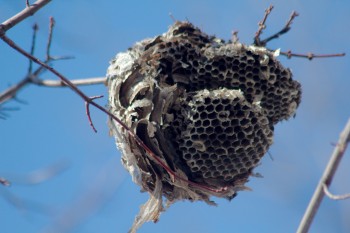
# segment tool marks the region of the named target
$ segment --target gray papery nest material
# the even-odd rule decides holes
[[[249,46],[236,42],[227,42],[205,34],[188,22],[176,22],[165,34],[139,42],[127,51],[116,55],[107,71],[110,111],[124,122],[154,153],[163,162],[163,166],[145,151],[125,129],[114,121],[110,121],[111,132],[116,138],[118,147],[122,152],[122,163],[130,173],[134,182],[150,194],[150,199],[143,205],[130,232],[134,232],[146,221],[156,221],[163,210],[163,196],[169,205],[179,200],[202,201],[213,204],[209,197],[214,196],[230,199],[236,196],[238,191],[248,189],[245,185],[253,170],[258,164],[273,142],[274,124],[293,116],[301,100],[301,85],[293,80],[291,71],[283,66],[276,59],[280,50],[272,52],[263,47]],[[176,176],[169,174],[164,165],[171,169]]]

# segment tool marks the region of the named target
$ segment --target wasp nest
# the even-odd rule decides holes
[[[203,200],[210,203],[210,195],[232,199],[238,191],[244,189],[250,175],[273,141],[273,130],[275,124],[292,116],[300,102],[301,94],[300,84],[292,79],[292,72],[283,66],[276,60],[277,52],[271,52],[264,47],[247,46],[237,42],[231,43],[207,35],[188,22],[176,22],[164,35],[139,42],[126,52],[117,54],[107,71],[109,92],[109,109],[155,154],[150,154],[135,138],[130,132],[115,121],[109,122],[113,133],[117,139],[117,144],[122,152],[122,163],[132,175],[134,181],[145,191],[153,193],[135,223],[135,227],[145,221],[157,218],[162,208],[162,197],[166,198],[170,203],[181,199],[196,200]]]

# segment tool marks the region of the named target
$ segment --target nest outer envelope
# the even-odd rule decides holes
[[[210,196],[214,196],[232,199],[238,191],[247,189],[244,185],[273,141],[273,130],[275,124],[292,116],[301,100],[301,88],[299,83],[293,80],[291,71],[280,64],[276,59],[278,52],[273,53],[262,47],[247,46],[238,42],[233,43],[224,41],[215,37],[210,37],[188,22],[176,22],[167,32],[160,36],[139,42],[125,52],[117,54],[111,62],[107,72],[110,111],[130,128],[154,153],[157,157],[181,179],[174,178],[151,156],[135,140],[121,125],[114,121],[109,121],[111,132],[116,138],[117,144],[122,153],[122,163],[131,175],[134,182],[140,186],[142,190],[150,193],[150,200],[142,207],[130,232],[134,232],[146,221],[156,221],[163,210],[163,196],[167,201],[168,205],[179,200],[202,200],[211,205]]]

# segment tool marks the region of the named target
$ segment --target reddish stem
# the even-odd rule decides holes
[[[91,126],[95,133],[97,133],[97,132],[96,128],[95,128],[93,123],[91,119],[90,110],[89,106],[91,105],[87,102],[85,102],[86,110],[86,112],[90,126]],[[104,96],[102,95],[98,96],[96,96],[90,97],[90,99],[91,101],[98,98],[102,98]]]
[[[324,58],[337,57],[341,57],[346,55],[345,53],[331,54],[323,54],[317,55],[312,53],[302,54],[292,53],[291,50],[286,51],[288,52],[281,52],[279,53],[288,57],[288,58],[295,57],[308,58],[306,59],[312,60],[314,58]]]
[[[264,18],[260,21],[258,25],[259,25],[258,31],[257,31],[255,36],[254,38],[254,42],[256,45],[260,45],[261,44],[260,40],[260,36],[262,33],[262,32],[266,27],[265,23],[269,14],[270,14],[273,8],[273,5],[270,5],[265,11]]]

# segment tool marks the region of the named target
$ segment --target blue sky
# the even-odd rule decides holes
[[[91,114],[98,133],[92,131],[86,118],[83,101],[68,89],[39,87],[31,85],[19,93],[18,98],[27,104],[11,101],[4,107],[19,107],[18,111],[11,111],[8,118],[0,121],[0,176],[15,181],[10,188],[0,187],[0,232],[48,232],[53,229],[62,232],[92,233],[127,232],[139,210],[139,206],[147,200],[148,195],[140,192],[120,163],[120,155],[115,146],[114,139],[109,136],[105,115],[92,108]],[[29,49],[31,41],[31,27],[35,22],[39,24],[36,55],[40,58],[44,58],[49,15],[56,19],[52,55],[74,55],[74,60],[55,62],[54,67],[70,79],[92,77],[105,75],[109,60],[117,53],[125,50],[137,41],[163,33],[172,22],[169,13],[179,20],[187,19],[209,34],[213,34],[224,39],[229,39],[233,30],[239,30],[240,42],[250,44],[265,9],[271,4],[275,6],[262,37],[277,31],[284,25],[292,10],[296,10],[299,14],[288,34],[269,44],[270,48],[286,51],[324,53],[349,52],[350,31],[348,27],[350,2],[341,0],[333,1],[227,1],[172,0],[164,1],[99,1],[53,1],[36,14],[8,32],[8,36],[24,48]],[[303,86],[303,98],[295,119],[280,123],[275,130],[274,144],[270,149],[273,159],[266,155],[257,170],[264,178],[251,178],[248,184],[254,191],[241,193],[231,201],[215,199],[219,207],[208,206],[204,203],[179,202],[170,207],[161,217],[157,224],[147,223],[140,229],[139,233],[176,232],[202,233],[241,232],[295,232],[315,187],[332,152],[333,146],[350,115],[349,93],[350,81],[348,74],[350,57],[308,60],[295,58],[289,60],[281,57],[281,62],[292,69],[295,77]],[[332,201],[325,198],[310,231],[316,233],[349,232],[350,201]],[[0,92],[23,78],[27,72],[28,61],[0,41]],[[22,184],[21,179],[34,171],[57,163],[70,165],[64,172],[40,184]],[[349,151],[342,162],[330,190],[337,194],[350,192],[349,165]],[[0,1],[0,22],[5,20],[24,8],[24,1]],[[107,95],[106,88],[102,85],[81,88],[88,95]],[[9,192],[20,200],[16,208],[6,198]],[[54,79],[53,75],[45,72],[41,78]],[[96,101],[105,106],[107,101],[106,97]]]

